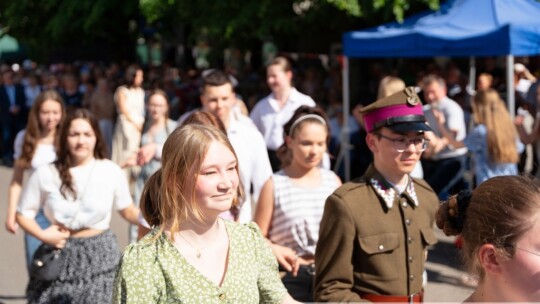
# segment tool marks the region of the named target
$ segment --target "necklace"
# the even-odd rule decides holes
[[[177,234],[191,247],[191,248],[195,250],[195,255],[198,260],[202,255],[201,251],[202,252],[205,249],[214,244],[214,242],[219,236],[219,230],[220,228],[219,221],[217,222],[218,228],[217,227],[218,231],[216,238],[215,236],[214,239],[206,245],[198,248],[195,246],[189,241],[180,233]]]

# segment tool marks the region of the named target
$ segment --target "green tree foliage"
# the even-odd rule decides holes
[[[203,0],[140,0],[142,13],[146,16],[149,22],[161,21],[165,23],[178,22],[189,24],[195,29],[205,28],[209,35],[232,41],[240,41],[254,38],[263,39],[278,33],[284,35],[305,33],[308,28],[316,35],[318,29],[325,27],[336,27],[349,25],[363,21],[368,25],[394,20],[402,21],[406,12],[416,7],[436,9],[439,7],[439,0],[298,0],[265,0],[249,1],[229,0],[225,1]]]
[[[4,0],[0,0],[0,24],[13,36],[30,47],[36,55],[44,56],[60,47],[75,46],[79,48],[90,47],[100,48],[98,44],[124,43],[130,34],[129,27],[129,21],[135,19],[139,10],[139,2],[130,0]]]

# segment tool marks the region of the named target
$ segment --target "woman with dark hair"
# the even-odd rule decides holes
[[[284,126],[285,143],[278,149],[277,154],[281,161],[282,169],[275,173],[263,186],[254,218],[271,247],[284,273],[282,279],[291,296],[296,300],[306,302],[313,302],[313,276],[315,272],[314,257],[319,231],[319,227],[327,197],[342,184],[340,180],[332,171],[319,167],[327,148],[327,143],[329,139],[329,129],[326,116],[322,110],[317,107],[301,106],[295,111],[293,116]]]
[[[59,94],[55,91],[46,91],[39,94],[31,107],[26,128],[17,134],[14,145],[14,159],[16,160],[10,185],[8,191],[8,207],[6,221],[5,225],[8,232],[13,233],[17,231],[18,226],[16,222],[16,210],[21,194],[25,171],[29,175],[40,166],[53,162],[56,158],[56,151],[58,143],[59,128],[65,113],[64,104]],[[41,243],[39,240],[25,233],[25,245],[27,266],[29,266],[34,253]],[[36,221],[43,229],[49,226],[49,223],[41,209],[36,216]]]
[[[540,302],[540,286],[538,276],[540,269],[540,212],[540,182],[532,177],[516,176],[500,176],[489,179],[481,184],[473,191],[464,191],[441,204],[437,216],[437,225],[448,236],[461,234],[463,239],[463,258],[470,271],[479,277],[478,287],[465,302]]]
[[[142,88],[143,78],[143,70],[135,66],[130,66],[126,72],[126,84],[117,88],[114,97],[117,108],[118,116],[113,136],[111,159],[120,166],[124,166],[127,160],[139,149],[144,121],[144,101],[145,93]],[[132,168],[126,168],[126,175],[130,180],[132,177]]]
[[[122,217],[132,223],[136,223],[139,211],[133,204],[126,180],[120,168],[112,162],[106,159],[106,148],[96,120],[87,109],[76,109],[68,116],[60,131],[58,157],[54,163],[39,168],[33,173],[25,187],[18,209],[17,220],[20,226],[43,243],[33,257],[36,264],[45,257],[39,254],[44,253],[50,248],[62,249],[59,254],[62,258],[57,276],[46,278],[38,276],[38,272],[31,270],[30,280],[27,288],[28,303],[107,303],[111,301],[113,280],[120,253],[115,235],[109,229],[113,205],[117,209]],[[40,228],[34,219],[39,208],[43,208],[45,215],[52,225],[45,229]]]

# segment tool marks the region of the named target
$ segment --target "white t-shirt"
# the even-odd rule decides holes
[[[283,134],[283,126],[290,120],[294,113],[300,106],[305,105],[313,107],[316,105],[313,99],[309,96],[301,93],[294,88],[293,87],[288,99],[283,108],[279,107],[278,102],[272,93],[258,102],[250,113],[250,117],[265,139],[267,149],[275,151],[284,143]]]
[[[428,104],[423,106],[423,110],[428,124],[433,127],[433,131],[438,137],[442,137],[442,135],[436,127],[438,122],[433,113],[432,109],[435,108],[442,112],[445,118],[445,127],[449,130],[455,131],[457,133],[455,138],[458,142],[464,140],[466,136],[466,126],[464,116],[464,112],[460,105],[452,99],[446,97],[435,104]],[[451,158],[461,156],[466,154],[468,150],[464,147],[460,148],[455,148],[449,145],[432,157],[433,160],[438,160]]]
[[[39,167],[46,164],[49,164],[56,160],[56,153],[55,148],[53,144],[38,144],[34,153],[31,163],[30,172],[32,172]],[[14,143],[14,153],[13,158],[16,160],[20,158],[22,154],[23,144],[24,142],[25,130],[20,130],[16,136]]]
[[[69,169],[79,199],[75,200],[71,197],[65,200],[60,191],[61,181],[57,169],[52,165],[39,167],[30,177],[23,191],[17,211],[23,216],[34,219],[38,210],[42,207],[47,218],[54,224],[60,224],[70,229],[75,230],[86,228],[105,230],[109,228],[113,204],[116,210],[126,209],[133,202],[129,190],[128,184],[124,173],[116,164],[109,160],[93,160],[87,164]]]
[[[231,112],[231,116],[227,133],[228,138],[238,157],[240,176],[246,195],[246,199],[241,208],[239,218],[239,223],[249,223],[252,219],[252,204],[250,192],[253,185],[253,199],[256,203],[263,185],[273,174],[264,140],[249,118],[241,114]]]

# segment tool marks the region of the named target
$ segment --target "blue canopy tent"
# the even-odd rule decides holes
[[[344,63],[343,68],[344,114],[349,112],[349,68],[348,58],[415,57],[429,57],[444,56],[457,57],[480,56],[507,56],[507,84],[508,92],[513,92],[513,56],[540,55],[540,3],[534,0],[450,0],[441,5],[438,11],[430,11],[409,17],[402,23],[393,22],[364,30],[343,33],[343,47]],[[345,177],[348,181],[350,174],[348,153],[345,153]],[[509,111],[514,112],[514,95],[509,93],[508,97]],[[471,57],[470,81],[474,87],[474,57]],[[344,129],[343,147],[348,147],[348,130]],[[344,115],[344,126],[348,126],[348,116]]]

